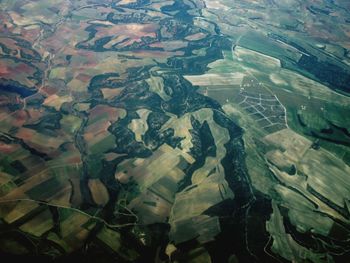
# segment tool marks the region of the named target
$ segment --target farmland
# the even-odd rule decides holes
[[[184,0],[58,1],[4,0],[0,5],[0,253],[15,258],[19,255],[42,259],[46,262],[75,259],[96,262],[347,262],[350,258],[349,235],[350,179],[350,89],[349,5],[343,1],[272,1]]]

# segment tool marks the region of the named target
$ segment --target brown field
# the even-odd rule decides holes
[[[162,61],[166,61],[167,58],[175,56],[180,56],[184,55],[184,51],[161,51],[143,50],[134,50],[130,53],[137,57],[142,58],[153,58]]]
[[[15,62],[14,60],[10,59],[5,59],[5,58],[0,60],[0,78],[6,80],[15,80],[21,84],[22,85],[29,87],[33,87],[37,84],[35,80],[30,79],[36,71],[34,67],[29,65],[22,62]]]
[[[90,41],[86,43],[93,43],[100,38],[109,36],[113,37],[105,46],[105,48],[110,48],[114,46],[118,48],[122,48],[132,44],[135,42],[141,42],[141,37],[147,37],[156,38],[156,32],[159,27],[155,24],[136,24],[130,23],[132,24],[127,24],[113,25],[106,27],[102,27],[96,26],[95,28],[97,31],[93,39],[89,40]]]
[[[87,0],[74,1],[58,0],[0,0],[0,81],[14,81],[38,92],[28,98],[11,91],[0,93],[0,219],[33,243],[36,253],[54,257],[79,249],[87,254],[102,249],[103,257],[112,252],[116,261],[137,262],[144,260],[142,253],[150,251],[155,256],[150,261],[166,261],[157,257],[167,253],[169,261],[211,262],[213,255],[211,249],[225,241],[217,234],[225,234],[226,226],[236,228],[236,218],[247,228],[232,235],[244,236],[242,256],[255,256],[255,252],[275,253],[287,260],[295,262],[314,262],[333,261],[333,255],[343,253],[341,246],[349,240],[345,227],[350,224],[348,216],[350,194],[349,167],[345,162],[350,157],[350,152],[331,142],[314,142],[310,132],[338,125],[346,128],[350,120],[348,112],[350,99],[305,76],[293,66],[306,51],[324,61],[329,60],[350,65],[348,39],[350,35],[342,6],[350,7],[345,0],[327,1],[327,10],[336,7],[330,12],[331,20],[322,10],[325,0],[308,1],[322,9],[309,13],[310,4],[302,1],[230,0],[183,0],[184,10],[170,10],[179,4],[173,0],[140,1],[136,0],[105,1]],[[161,133],[171,128],[175,139],[158,136],[162,145],[155,145],[145,136],[150,128],[149,114],[153,111],[165,113],[165,124],[153,123]],[[185,86],[187,113],[178,115],[168,107],[177,101],[174,94],[182,89],[169,79],[178,74],[190,81],[193,87]],[[236,197],[240,195],[240,183],[250,183],[256,203],[248,203],[236,213]],[[317,242],[318,248],[306,248],[286,223],[287,218],[300,234],[307,234]],[[243,129],[243,143],[239,133],[224,127],[233,123],[222,117],[212,99],[221,104],[223,113]],[[107,130],[118,125],[118,120],[130,132],[124,141]],[[223,255],[230,262],[241,262],[241,254],[231,246]],[[249,216],[267,212],[254,204],[264,201],[271,214],[254,222]],[[250,230],[266,231],[263,239],[251,241]],[[340,128],[327,138],[346,138],[347,131]],[[15,242],[0,236],[0,246],[18,246]],[[60,233],[54,228],[54,206],[59,215]],[[231,203],[235,212],[226,217],[226,211],[217,211]],[[165,224],[170,228],[164,232],[167,249],[158,236]],[[119,186],[117,197],[109,193],[114,184]],[[126,107],[131,97],[133,109],[129,112],[119,107]],[[226,169],[232,164],[242,176]],[[139,157],[149,153],[140,147],[147,147],[153,153],[147,157]],[[299,128],[298,116],[307,128]],[[329,249],[333,252],[326,255],[318,251]],[[209,131],[213,138],[203,138]],[[300,50],[292,44],[300,44]]]
[[[65,96],[59,96],[56,94],[54,94],[45,99],[43,105],[55,108],[58,112],[59,111],[63,103],[68,102],[72,102],[73,100],[73,98],[72,97],[67,95]]]
[[[12,55],[18,58],[22,58],[20,56],[20,50],[28,55],[33,56],[35,56],[35,54],[33,50],[31,49],[22,47],[17,41],[11,38],[1,37],[0,38],[0,44],[7,46],[5,47],[9,49],[10,49],[10,55]]]
[[[166,222],[168,217],[170,213],[171,207],[172,204],[167,201],[154,193],[148,190],[141,194],[136,198],[132,200],[128,206],[129,209],[136,212],[141,224],[148,224]]]
[[[206,37],[207,35],[203,33],[195,33],[197,34],[190,35],[185,38],[186,40],[191,41],[195,41],[200,40]]]
[[[186,47],[187,47],[188,43],[183,41],[176,40],[174,41],[168,41],[156,42],[149,45],[150,47],[161,48],[165,50],[166,51],[171,51]]]
[[[3,203],[0,207],[0,215],[2,219],[6,222],[10,224],[25,216],[32,211],[38,208],[39,206],[38,204],[34,202],[22,201],[19,201],[15,202]]]
[[[115,121],[119,119],[123,118],[126,116],[126,112],[124,109],[111,107],[110,106],[98,105],[89,111],[89,123],[91,123],[101,119],[101,115],[108,121]]]
[[[7,144],[3,142],[0,142],[0,152],[7,155],[14,152],[20,148],[20,146],[15,144]]]
[[[31,145],[37,149],[50,155],[56,155],[60,152],[58,152],[58,148],[61,144],[65,142],[65,139],[61,137],[62,138],[56,137],[50,137],[41,133],[37,132],[36,130],[21,127],[16,134],[17,137],[24,140],[28,145]]]
[[[122,88],[115,89],[107,88],[102,88],[101,91],[103,95],[104,99],[112,99],[118,96],[123,90]]]
[[[83,135],[87,143],[88,151],[91,153],[101,153],[111,148],[115,145],[115,138],[108,130],[108,129],[112,122],[116,121],[120,118],[124,118],[126,115],[126,110],[122,109],[105,106],[101,105],[89,110],[89,121],[87,126]]]
[[[87,142],[88,146],[91,151],[91,147],[92,147],[98,143],[103,141],[104,139],[108,139],[114,142],[114,136],[107,130],[111,123],[117,120],[126,116],[126,110],[122,109],[105,106],[100,105],[96,107],[89,111],[89,120],[88,125],[85,130],[84,137]],[[113,146],[113,142],[112,145],[108,145],[111,147]]]
[[[49,210],[48,209],[38,215],[31,220],[28,221],[24,224],[20,226],[20,230],[33,235],[39,237],[46,232],[50,230],[53,226],[52,216]]]
[[[90,179],[88,183],[90,191],[92,195],[92,197],[95,203],[100,206],[105,206],[109,200],[109,196],[108,192],[106,188],[99,179]]]
[[[225,85],[223,86],[236,85],[240,85],[242,82],[245,75],[241,73],[208,73],[210,74],[199,75],[189,76],[185,76],[186,79],[190,81],[193,85],[198,86],[218,86]]]
[[[138,1],[136,0],[122,0],[118,2],[118,5],[124,5],[134,3]]]

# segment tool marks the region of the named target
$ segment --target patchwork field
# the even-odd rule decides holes
[[[26,0],[2,0],[0,4],[0,256],[10,262],[18,255],[30,259],[38,257],[46,262],[73,260],[93,262],[199,262],[205,263],[286,262],[350,262],[350,189],[350,87],[349,4],[345,1],[191,0],[103,0],[60,1]]]

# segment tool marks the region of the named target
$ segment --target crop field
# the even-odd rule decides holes
[[[345,1],[185,0],[122,0],[118,1],[74,0],[1,0],[0,5],[0,255],[32,257],[41,257],[48,262],[75,259],[94,262],[199,262],[208,263],[235,262],[299,262],[326,263],[350,262],[349,228],[350,172],[350,87],[349,4]]]

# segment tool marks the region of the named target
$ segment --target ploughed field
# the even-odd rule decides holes
[[[80,1],[56,0],[0,1],[0,254],[16,258],[19,254],[48,261],[76,259],[100,262],[345,262],[350,261],[350,24],[350,5],[345,1],[297,1],[161,0]]]

